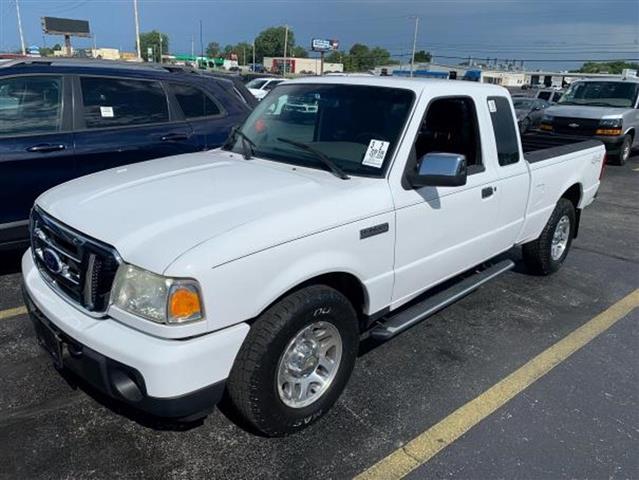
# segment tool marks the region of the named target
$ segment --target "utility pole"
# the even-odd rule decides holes
[[[414,36],[413,43],[411,60],[410,77],[413,77],[414,68],[415,56],[416,44],[418,28],[419,20],[419,16],[415,16],[414,19],[415,19]]]
[[[25,41],[24,38],[22,27],[21,17],[20,12],[18,0],[15,0],[18,25],[19,34],[21,43],[21,47],[22,55],[26,55]]]
[[[246,48],[244,44],[243,47],[243,65],[246,66]]]
[[[139,22],[138,9],[137,0],[133,0],[134,8],[134,14],[136,34],[137,61],[142,62],[141,48],[140,39],[140,31]]]
[[[200,29],[200,42],[201,52],[201,56],[204,57],[204,53],[203,34],[203,26],[202,21],[201,19],[199,23]]]
[[[162,63],[162,56],[163,52],[162,45],[162,36],[161,32],[158,32],[159,40],[159,63]]]
[[[285,33],[284,52],[284,61],[283,72],[284,76],[286,75],[287,65],[287,53],[288,33],[288,25],[285,25]]]
[[[252,58],[253,62],[253,66],[252,70],[255,71],[255,40],[253,40],[252,47],[252,54],[253,52]]]

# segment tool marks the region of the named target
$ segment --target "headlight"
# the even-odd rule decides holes
[[[613,118],[611,119],[603,119],[599,121],[599,127],[602,128],[612,128],[621,129],[622,127],[622,118]]]
[[[133,314],[158,323],[169,324],[182,324],[203,319],[203,310],[199,286],[195,280],[170,278],[159,275],[128,264],[122,264],[118,269],[111,292],[112,303],[120,308]]]

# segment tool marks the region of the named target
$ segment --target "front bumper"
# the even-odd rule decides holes
[[[25,302],[40,342],[53,355],[58,367],[70,370],[99,391],[116,400],[156,416],[176,418],[194,417],[209,412],[221,398],[230,369],[249,328],[247,324],[240,324],[223,330],[198,337],[180,340],[171,340],[154,337],[110,319],[95,319],[81,312],[59,296],[45,283],[33,262],[29,249],[22,259]]]
[[[613,155],[619,154],[621,150],[621,147],[625,138],[625,135],[618,136],[594,136],[593,138],[600,141],[604,143],[607,153]]]

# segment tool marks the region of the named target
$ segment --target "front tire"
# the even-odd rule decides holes
[[[619,154],[615,158],[617,165],[624,165],[630,156],[632,145],[632,137],[629,135],[625,135],[624,139],[620,148]]]
[[[348,299],[335,289],[322,285],[312,285],[287,296],[271,307],[256,320],[238,354],[227,383],[229,400],[236,414],[251,427],[267,436],[282,436],[297,432],[321,418],[333,405],[343,390],[350,376],[355,363],[359,340],[359,333],[356,313]]]
[[[524,244],[522,249],[524,261],[530,270],[535,274],[546,275],[552,274],[560,268],[566,257],[570,248],[576,225],[576,215],[574,205],[567,199],[561,198],[557,204],[541,235],[534,241]]]

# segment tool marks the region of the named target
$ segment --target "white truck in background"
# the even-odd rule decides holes
[[[58,367],[69,370],[111,397],[154,415],[185,419],[204,414],[224,396],[242,420],[267,436],[295,433],[322,416],[338,398],[351,375],[361,338],[389,339],[512,267],[513,261],[492,259],[520,244],[526,264],[537,274],[551,274],[561,266],[577,233],[581,211],[594,200],[605,161],[604,145],[596,141],[568,143],[555,136],[522,146],[510,97],[505,88],[477,83],[368,77],[328,77],[287,81],[270,92],[222,149],[161,159],[101,172],[60,185],[37,199],[31,218],[31,247],[22,260],[25,299],[39,339]],[[451,286],[432,295],[432,288],[449,279]],[[300,97],[310,108],[299,109]]]

